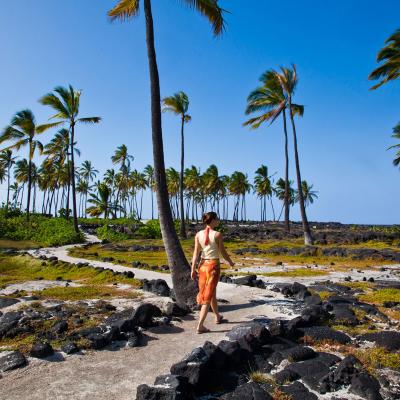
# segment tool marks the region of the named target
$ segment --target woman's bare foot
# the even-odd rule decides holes
[[[216,317],[215,322],[217,324],[221,324],[224,320],[224,318],[222,314],[218,314]]]
[[[203,326],[204,327],[198,327],[196,332],[198,333],[196,334],[201,334],[210,332],[211,331],[207,328]]]

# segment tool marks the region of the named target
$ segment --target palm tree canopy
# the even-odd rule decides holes
[[[372,72],[369,76],[369,80],[381,80],[377,84],[371,87],[371,90],[377,89],[379,87],[388,82],[396,79],[400,77],[400,29],[397,29],[385,42],[386,46],[383,47],[378,53],[377,58],[377,62],[382,64]]]
[[[261,114],[246,121],[243,125],[246,126],[250,126],[252,130],[259,128],[262,123],[267,122],[271,125],[287,106],[287,98],[285,94],[282,78],[278,72],[272,69],[265,72],[260,78],[262,85],[250,93],[247,100],[246,115],[260,112]],[[295,104],[292,104],[292,110],[295,115],[303,116],[304,110],[304,106]]]
[[[399,143],[389,147],[388,150],[391,149],[399,149],[396,153],[395,157],[393,160],[393,165],[397,167],[398,166],[400,166],[400,143]],[[393,132],[392,137],[396,139],[400,139],[400,123],[399,123],[393,128]]]
[[[182,91],[181,91],[171,96],[163,99],[163,112],[171,112],[177,115],[183,116],[181,117],[185,119],[185,122],[189,122],[191,118],[187,113],[189,106],[189,100],[187,95]]]
[[[124,144],[123,144],[116,149],[113,156],[112,155],[111,159],[114,165],[120,163],[121,165],[121,171],[123,171],[123,173],[127,173],[130,169],[130,162],[134,160],[134,157],[128,154],[128,150],[126,145]]]
[[[70,84],[67,88],[60,86],[56,87],[53,93],[49,93],[41,98],[39,102],[44,105],[48,105],[57,112],[49,119],[58,119],[59,121],[52,124],[43,125],[43,127],[51,127],[65,124],[66,123],[73,125],[78,122],[81,123],[99,123],[102,119],[99,117],[92,117],[78,118],[81,92],[80,90],[75,90]]]
[[[220,7],[217,0],[180,0],[191,8],[197,10],[202,15],[208,19],[212,26],[214,35],[217,36],[223,33],[225,26],[225,22],[223,16],[224,10]],[[112,21],[117,20],[124,21],[129,20],[139,15],[139,10],[140,0],[119,0],[115,7],[108,12],[108,15]]]
[[[270,177],[268,174],[268,167],[264,165],[261,165],[255,172],[254,185],[255,191],[259,197],[266,196],[271,196],[273,192]]]
[[[313,185],[308,184],[308,182],[304,180],[303,180],[301,184],[304,200],[306,206],[314,203],[314,200],[318,198],[318,197],[317,193],[319,192],[313,190]],[[296,201],[299,201],[299,195],[297,190],[296,193]]]

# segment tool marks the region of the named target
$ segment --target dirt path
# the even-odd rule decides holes
[[[148,337],[147,346],[135,348],[110,349],[89,352],[84,355],[69,356],[63,361],[47,361],[32,359],[27,367],[6,373],[0,381],[0,399],[15,400],[72,400],[90,399],[103,400],[135,400],[137,385],[144,383],[153,384],[156,376],[168,373],[171,365],[181,359],[194,348],[208,340],[218,343],[233,326],[247,321],[255,316],[263,316],[273,318],[286,316],[291,313],[290,308],[279,305],[288,303],[275,292],[242,286],[221,283],[218,287],[218,298],[229,301],[221,305],[221,311],[229,321],[227,324],[215,325],[211,314],[205,324],[211,329],[210,333],[199,335],[195,333],[196,315],[187,318],[168,327],[157,327],[145,332]],[[91,265],[114,269],[118,271],[133,270],[138,278],[152,279],[161,277],[170,283],[169,275],[155,272],[129,268],[104,262],[72,258],[67,253],[69,246],[64,246],[59,248],[34,250],[30,252],[36,256],[43,254],[50,256],[55,255],[61,260],[72,262],[89,261]]]

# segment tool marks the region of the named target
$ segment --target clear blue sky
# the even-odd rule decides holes
[[[399,95],[400,83],[389,84],[376,91],[369,91],[368,73],[376,67],[375,58],[385,39],[399,26],[400,4],[397,0],[372,0],[298,1],[242,0],[220,1],[223,7],[229,9],[226,33],[221,39],[214,39],[207,21],[175,0],[153,0],[156,43],[163,97],[179,90],[186,91],[191,100],[190,109],[193,119],[186,129],[186,161],[204,169],[212,163],[218,164],[222,175],[241,169],[251,177],[261,163],[268,165],[271,171],[283,175],[283,137],[280,122],[254,132],[242,127],[247,94],[258,85],[258,77],[267,69],[296,62],[300,79],[295,101],[306,106],[304,118],[298,122],[302,174],[319,192],[319,200],[307,210],[311,220],[357,223],[399,223],[400,172],[391,165],[393,154],[385,149],[394,142],[390,137],[392,128],[400,119]],[[79,161],[90,160],[102,172],[111,167],[111,156],[115,148],[124,143],[135,158],[133,167],[139,169],[152,162],[150,127],[149,85],[143,14],[130,23],[109,23],[105,12],[117,2],[110,0],[22,0],[4,2],[0,16],[0,125],[5,126],[16,111],[28,107],[33,110],[39,123],[46,121],[52,112],[36,101],[58,85],[72,85],[83,90],[81,116],[100,115],[104,120],[99,126],[82,126],[77,133],[78,146],[83,153]],[[167,166],[179,167],[179,120],[171,115],[164,115],[163,126]],[[259,216],[259,204],[254,197],[248,200],[249,217]],[[45,133],[41,138],[45,144],[53,133]],[[291,212],[294,219],[299,219],[298,206]]]

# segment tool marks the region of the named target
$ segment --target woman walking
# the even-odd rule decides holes
[[[192,261],[191,276],[193,280],[197,278],[196,265],[201,252],[201,259],[198,270],[198,276],[199,292],[197,296],[197,302],[201,307],[197,329],[199,335],[211,331],[204,326],[204,322],[209,310],[210,304],[215,316],[215,323],[219,324],[223,322],[223,317],[218,311],[218,307],[216,295],[216,290],[220,275],[220,255],[233,267],[234,265],[224,246],[221,233],[214,230],[219,225],[219,218],[215,212],[208,212],[203,215],[202,221],[206,225],[205,229],[198,232],[195,237],[195,246]]]

